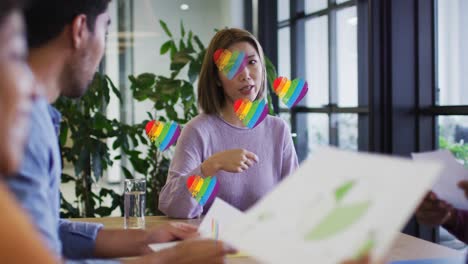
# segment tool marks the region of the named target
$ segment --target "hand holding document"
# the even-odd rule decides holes
[[[202,238],[209,238],[217,240],[223,240],[226,228],[237,221],[243,214],[241,211],[228,204],[220,198],[216,198],[207,214],[204,216],[203,220],[200,225],[198,230],[200,233]],[[160,243],[148,245],[153,251],[157,251],[168,248],[174,246],[179,242],[176,241],[174,242]],[[242,254],[237,254],[234,256],[239,256]]]
[[[438,198],[447,202],[453,206],[460,209],[468,210],[468,202],[462,189],[459,188],[457,184],[463,180],[468,180],[468,170],[464,168],[464,166],[458,162],[452,154],[447,150],[437,150],[437,151],[418,153],[413,153],[412,156],[415,161],[439,161],[444,165],[441,176],[432,187],[432,191],[438,196]]]

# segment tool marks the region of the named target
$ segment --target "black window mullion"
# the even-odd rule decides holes
[[[421,0],[417,0],[417,29],[418,35],[416,39],[417,45],[417,84],[416,88],[417,94],[417,109],[431,108],[435,103],[436,81],[436,57],[435,42],[437,38],[435,36],[435,26],[436,26],[434,13],[435,5],[434,1]],[[416,124],[417,136],[416,146],[418,151],[426,151],[433,150],[436,146],[436,136],[435,115],[423,115],[420,110],[416,115],[417,120]],[[418,233],[419,237],[432,241],[438,241],[439,237],[438,230],[434,228],[418,225]]]
[[[447,115],[468,115],[468,105],[456,105],[438,106],[434,105],[428,106],[426,102],[426,106],[422,105],[419,111],[419,114],[423,116]],[[430,96],[431,94],[429,90],[430,88],[431,90],[433,95],[435,96],[435,92],[432,88],[432,86],[421,87],[424,88],[421,92],[420,97]],[[424,92],[430,93],[428,94],[424,94]]]
[[[305,76],[305,72],[306,64],[304,55],[305,53],[305,20],[295,18],[299,16],[303,16],[305,7],[305,0],[291,0],[291,13],[290,17],[293,18],[291,26],[291,75],[290,79],[294,79],[300,76]],[[296,143],[296,150],[300,161],[304,160],[307,156],[309,149],[307,127],[307,116],[303,114],[299,116],[294,109],[292,112],[291,119],[294,119],[295,125],[291,127],[295,130],[292,131],[297,135],[295,143]],[[298,106],[304,105],[306,101],[301,101]]]
[[[252,32],[253,32],[253,5],[252,0],[243,0],[244,10],[244,27],[247,31]],[[277,4],[276,2],[275,4]]]
[[[336,106],[337,104],[338,93],[337,80],[338,80],[337,75],[337,27],[336,10],[332,9],[333,6],[336,5],[336,0],[328,0],[328,7],[329,11],[328,16],[328,41],[329,51],[328,49],[329,59],[329,106]],[[334,146],[338,146],[338,127],[337,120],[338,116],[332,112],[329,116],[329,143]]]
[[[432,54],[434,64],[433,75],[434,73],[433,80],[433,88],[432,92],[433,96],[433,104],[431,105],[439,105],[440,93],[439,94],[440,89],[439,84],[439,74],[437,65],[439,64],[438,59],[439,46],[437,34],[438,30],[438,8],[436,8],[438,5],[438,0],[431,0],[432,10],[430,11],[432,16],[432,38],[431,42],[433,43],[433,47]]]
[[[358,29],[357,36],[358,46],[357,44],[358,54],[358,107],[365,107],[369,111],[369,104],[370,93],[368,80],[369,72],[369,66],[368,62],[369,58],[369,38],[368,34],[369,26],[369,17],[367,0],[358,0],[356,6],[357,4]],[[371,148],[370,144],[372,141],[370,138],[372,134],[369,129],[370,127],[369,123],[370,119],[370,115],[358,114],[358,149],[369,151]]]
[[[309,19],[326,15],[332,11],[332,10],[336,10],[336,11],[350,7],[355,6],[356,4],[356,0],[351,1],[345,2],[344,2],[340,4],[336,4],[336,0],[333,4],[328,4],[327,8],[313,12],[308,14],[304,14],[297,17],[294,19],[301,19],[306,18],[304,19]]]
[[[298,113],[318,113],[337,114],[347,114],[345,113],[354,114],[358,114],[367,115],[369,112],[367,107],[338,107],[334,105],[328,105],[326,106],[313,108],[315,107],[309,107],[299,106],[295,107],[295,111]]]
[[[258,37],[259,41],[263,48],[265,54],[278,69],[278,39],[277,18],[277,1],[263,0],[258,0]],[[274,94],[272,94],[272,102],[275,114],[279,112],[279,104],[278,97]]]

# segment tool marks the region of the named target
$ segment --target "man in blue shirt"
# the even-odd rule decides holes
[[[222,243],[209,240],[190,240],[182,242],[174,248],[150,254],[149,244],[193,237],[198,235],[195,226],[180,224],[169,224],[154,230],[104,230],[100,224],[72,222],[60,219],[59,214],[60,207],[59,194],[61,171],[61,160],[58,142],[58,135],[60,120],[60,113],[50,105],[61,95],[73,98],[83,96],[104,53],[106,31],[110,22],[110,18],[107,9],[110,0],[41,0],[33,1],[25,13],[30,51],[28,61],[36,78],[38,89],[42,94],[34,106],[31,122],[30,135],[27,143],[24,160],[17,176],[9,179],[8,186],[29,214],[50,250],[57,256],[62,256],[67,259],[106,258],[146,255],[131,261],[135,263],[208,263],[221,261],[225,254],[233,251]],[[109,263],[114,261],[83,260],[79,263]]]

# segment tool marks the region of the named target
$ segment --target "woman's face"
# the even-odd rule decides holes
[[[263,66],[259,56],[255,48],[248,42],[243,41],[231,45],[228,49],[232,52],[236,50],[244,52],[248,58],[248,62],[245,68],[240,73],[230,80],[225,75],[220,72],[218,74],[225,95],[228,102],[233,103],[239,99],[249,99],[253,102],[256,99],[261,87],[263,76]]]
[[[33,79],[32,74],[27,64],[27,48],[24,33],[23,17],[19,11],[14,11],[0,21],[0,174],[9,174],[15,171],[19,167],[23,152],[26,137],[29,131],[28,126],[32,103],[34,98]]]

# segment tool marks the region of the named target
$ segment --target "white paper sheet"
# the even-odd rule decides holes
[[[426,161],[439,161],[443,163],[444,167],[441,173],[441,176],[432,187],[432,191],[441,199],[444,200],[457,208],[468,210],[468,202],[462,190],[456,185],[462,180],[468,180],[468,170],[464,168],[464,166],[457,161],[450,151],[446,150],[439,150],[430,152],[416,153],[412,154],[414,160],[423,162]]]
[[[175,241],[173,242],[159,243],[149,244],[148,246],[154,251],[158,251],[172,247],[176,245],[180,242],[179,241]]]
[[[228,204],[220,198],[215,198],[215,199],[210,209],[204,217],[198,229],[200,233],[202,238],[207,238],[223,240],[224,232],[225,229],[234,222],[239,220],[239,218],[243,216],[242,212],[236,208]],[[176,245],[179,242],[170,242],[166,243],[149,244],[150,248],[154,251],[157,251],[171,247]]]
[[[420,164],[407,160],[341,151],[324,147],[303,163],[302,166],[247,212],[223,234],[224,239],[241,250],[258,259],[267,263],[319,263],[323,264],[336,263],[357,255],[367,248],[373,257],[382,258],[394,239],[424,195],[430,188],[436,179],[442,167],[439,163],[430,162]]]
[[[204,217],[198,229],[202,237],[223,240],[225,233],[225,229],[240,219],[244,215],[241,211],[225,202],[225,201],[219,198],[215,198],[215,200],[210,209]],[[218,227],[213,227],[214,224]]]

